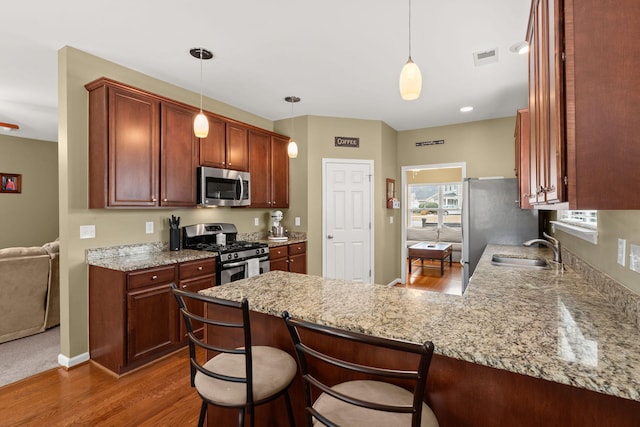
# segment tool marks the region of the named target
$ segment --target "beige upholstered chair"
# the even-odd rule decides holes
[[[284,351],[273,347],[265,346],[252,346],[248,302],[245,298],[240,303],[206,296],[178,289],[176,285],[172,284],[173,292],[177,300],[187,328],[189,340],[191,384],[195,388],[203,401],[200,413],[199,426],[203,426],[208,404],[239,409],[238,421],[239,426],[244,426],[245,412],[250,416],[250,425],[254,426],[254,407],[284,395],[290,424],[294,425],[288,390],[298,370],[294,358]],[[219,333],[240,335],[238,339],[242,346],[235,348],[226,348],[214,342],[206,342],[195,334],[192,321],[205,323],[205,330],[212,328]],[[237,321],[216,319],[215,315],[203,317],[189,311],[187,307],[202,303],[226,308],[237,312]],[[219,353],[204,363],[196,358],[196,346]]]
[[[291,317],[284,311],[283,316],[295,348],[304,385],[307,416],[307,426],[322,424],[333,427],[337,426],[362,427],[438,426],[438,422],[433,412],[424,402],[426,379],[434,347],[430,341],[420,345],[402,341],[386,339],[316,324]],[[374,353],[379,346],[397,352],[387,366],[368,366],[357,362],[340,350],[344,341],[358,342]],[[332,378],[357,378],[331,385],[326,372],[332,372]],[[407,356],[417,360],[415,369],[405,369]],[[400,382],[409,386],[411,391],[390,382]],[[317,335],[325,336],[323,341]]]

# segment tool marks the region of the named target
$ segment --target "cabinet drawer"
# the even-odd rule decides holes
[[[216,268],[216,262],[214,258],[209,259],[186,262],[179,265],[179,275],[180,279],[185,279],[203,276],[208,275],[215,274]]]
[[[307,252],[306,251],[306,242],[300,242],[302,243],[290,244],[289,247],[289,255],[294,255]]]
[[[276,259],[285,258],[289,255],[288,254],[287,246],[277,246],[279,247],[274,247],[270,248],[270,259],[272,260]]]
[[[136,289],[158,284],[171,282],[175,281],[175,266],[170,266],[168,267],[162,267],[154,268],[128,274],[128,289]]]

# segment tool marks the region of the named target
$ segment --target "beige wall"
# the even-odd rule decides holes
[[[374,160],[374,236],[375,240],[374,271],[374,282],[379,283],[387,283],[399,276],[399,268],[387,254],[394,249],[386,239],[392,239],[397,243],[397,221],[392,225],[388,224],[389,213],[386,208],[385,201],[386,178],[397,178],[397,169],[395,161],[395,148],[396,132],[382,122],[378,121],[312,116],[306,118],[306,139],[303,143],[305,153],[306,171],[299,169],[300,175],[291,175],[291,181],[306,179],[307,185],[308,223],[308,270],[310,274],[322,275],[322,159],[341,159]],[[334,136],[360,137],[360,146],[356,148],[335,147]],[[296,120],[296,134],[299,126]]]
[[[640,245],[640,211],[636,210],[617,211],[609,210],[598,211],[598,241],[596,245],[563,232],[557,229],[555,235],[563,245],[593,266],[616,280],[640,296],[640,274],[629,269],[629,258],[630,244]],[[626,239],[626,261],[624,267],[617,263],[617,247],[619,238]]]
[[[199,105],[199,95],[174,86],[69,47],[59,50],[59,142],[58,147],[60,208],[61,268],[61,353],[69,358],[88,351],[88,271],[85,261],[85,250],[89,248],[148,242],[168,241],[167,218],[173,214],[181,217],[183,224],[203,222],[234,222],[241,232],[266,231],[270,220],[269,210],[220,208],[198,209],[120,210],[88,209],[87,159],[88,153],[88,97],[84,85],[100,77],[104,76],[195,106]],[[272,122],[210,99],[204,99],[204,109],[269,130],[274,130]],[[96,239],[79,240],[79,225],[96,225]],[[145,234],[145,221],[154,221],[154,234]],[[293,222],[285,209],[286,225]],[[254,226],[254,217],[259,217],[260,226]]]
[[[58,238],[58,181],[57,144],[53,142],[29,139],[6,135],[0,135],[0,173],[21,174],[21,193],[0,193],[0,248],[19,246],[38,246]]]
[[[398,167],[406,166],[466,162],[466,177],[483,177],[494,176],[515,177],[515,144],[514,139],[515,117],[511,117],[453,125],[398,132]],[[444,139],[446,143],[439,145],[416,147],[415,142],[435,140]]]

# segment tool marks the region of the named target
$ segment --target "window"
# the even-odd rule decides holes
[[[565,210],[563,211],[558,211],[557,221],[551,221],[552,225],[557,229],[597,245],[598,236],[597,225],[597,211],[591,210]]]
[[[462,183],[446,183],[442,184],[408,184],[408,196],[409,196],[407,224],[411,227],[443,226],[460,227],[461,223],[462,195]]]
[[[597,229],[597,211],[593,210],[564,210],[559,212],[559,220],[566,223],[587,228]]]

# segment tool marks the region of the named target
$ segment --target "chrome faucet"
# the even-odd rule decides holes
[[[558,263],[562,263],[561,250],[561,245],[559,241],[545,232],[543,232],[544,239],[534,239],[524,242],[523,245],[528,247],[534,244],[541,244],[546,246],[552,249],[554,253],[554,257],[553,261]]]

